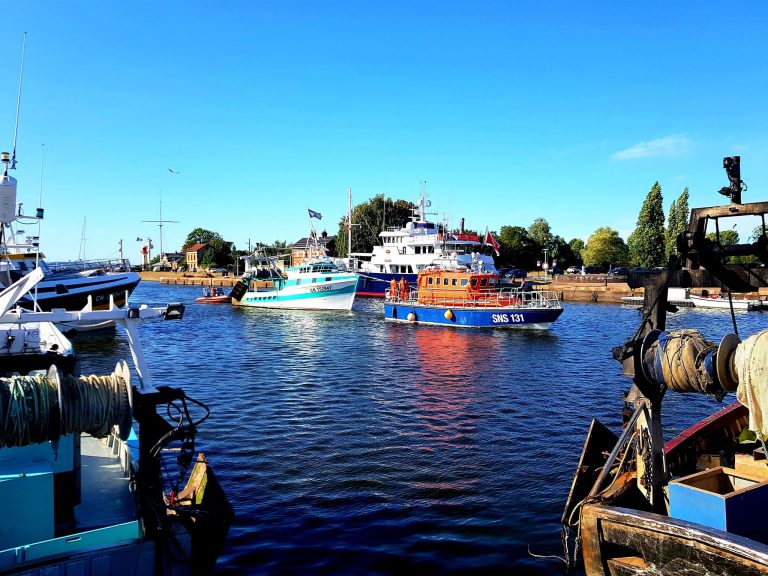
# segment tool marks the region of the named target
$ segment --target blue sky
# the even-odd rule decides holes
[[[688,185],[691,206],[716,205],[725,199],[715,191],[727,184],[721,158],[741,154],[746,201],[768,200],[768,42],[768,6],[764,2],[468,1],[156,1],[5,0],[3,9],[0,109],[0,147],[11,149],[22,37],[27,32],[24,80],[17,150],[19,199],[28,213],[38,206],[43,156],[42,205],[47,209],[40,242],[49,260],[78,259],[85,220],[87,258],[115,256],[121,237],[128,257],[139,262],[140,237],[152,236],[159,251],[158,228],[142,220],[157,220],[162,196],[163,218],[180,222],[164,226],[164,250],[178,249],[188,233],[197,226],[214,230],[243,249],[250,242],[295,241],[308,232],[307,208],[323,213],[320,225],[333,234],[346,211],[348,186],[356,204],[378,194],[416,201],[424,180],[437,218],[481,230],[509,225],[527,226],[537,217],[547,218],[555,235],[585,239],[599,226],[610,225],[626,238],[654,181],[661,183],[666,208]]]

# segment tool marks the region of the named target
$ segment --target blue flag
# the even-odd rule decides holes
[[[310,218],[314,218],[321,219],[322,217],[322,215],[321,214],[310,209],[308,209],[309,215]]]

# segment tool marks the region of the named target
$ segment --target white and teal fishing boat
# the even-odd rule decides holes
[[[246,258],[246,271],[241,282],[233,288],[231,295],[233,305],[240,306],[276,309],[339,310],[350,310],[354,301],[358,280],[358,275],[347,270],[342,263],[324,256],[313,258],[296,266],[282,270],[277,267],[277,258],[258,254],[252,258]]]

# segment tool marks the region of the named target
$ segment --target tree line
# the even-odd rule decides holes
[[[625,241],[616,230],[608,226],[598,227],[585,241],[580,238],[565,239],[553,232],[546,218],[536,218],[529,226],[505,225],[492,232],[500,245],[496,263],[498,267],[518,267],[532,270],[539,266],[546,255],[547,261],[563,268],[567,266],[636,267],[652,268],[666,265],[670,257],[677,252],[676,244],[678,236],[687,229],[689,218],[689,192],[687,186],[671,204],[665,219],[662,190],[659,183],[655,182],[643,202],[633,231]],[[380,194],[355,206],[352,211],[353,230],[351,252],[370,253],[374,245],[379,245],[379,233],[386,228],[400,228],[410,221],[415,205],[403,199],[392,199]],[[232,267],[236,259],[247,254],[247,250],[237,250],[234,243],[226,240],[218,233],[197,227],[188,235],[182,248],[182,253],[196,243],[207,243],[209,248],[200,264],[202,268],[223,266]],[[335,254],[341,256],[348,255],[348,221],[345,215],[340,219],[338,232],[335,238]],[[739,244],[739,234],[734,230],[724,230],[716,240],[714,232],[706,236],[725,245]],[[270,244],[259,245],[273,254],[285,254],[289,249],[288,242],[278,240]],[[762,228],[756,228],[750,240],[755,241],[762,233]],[[445,226],[438,224],[440,232],[458,233],[458,229],[444,230]]]
[[[687,228],[689,212],[687,187],[671,205],[666,226],[663,207],[663,199],[660,185],[656,181],[648,194],[640,211],[635,229],[626,242],[611,226],[599,227],[585,240],[578,238],[567,240],[553,232],[546,218],[537,218],[528,226],[506,225],[492,232],[500,244],[497,266],[504,267],[513,266],[533,270],[545,259],[562,267],[571,265],[624,266],[640,266],[648,268],[665,265],[670,255],[674,252],[677,235]],[[354,207],[351,215],[354,226],[352,237],[352,252],[370,252],[379,242],[378,234],[386,227],[402,228],[410,219],[414,205],[404,200],[394,200],[379,195]],[[340,220],[336,243],[336,253],[342,255],[347,255],[348,224],[346,215]],[[459,232],[454,229],[447,232]]]

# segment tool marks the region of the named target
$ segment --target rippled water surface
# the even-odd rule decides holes
[[[549,332],[467,330],[385,323],[381,301],[358,299],[351,313],[249,310],[193,303],[201,289],[140,283],[131,301],[158,305],[173,301],[189,303],[183,322],[148,322],[140,328],[154,381],[183,386],[189,395],[210,405],[213,413],[201,428],[198,445],[207,453],[238,514],[217,569],[221,574],[442,574],[497,573],[564,574],[564,564],[556,558],[537,558],[532,555],[562,555],[558,523],[588,426],[593,416],[615,430],[620,428],[623,392],[630,386],[610,352],[636,330],[640,316],[638,310],[617,306],[571,303]],[[720,406],[711,398],[669,393],[664,404],[665,433],[668,438]],[[697,327],[712,341],[733,330],[728,312],[683,310],[668,320],[668,328]],[[102,354],[121,355],[128,349],[120,332],[116,336],[89,336],[76,339],[85,366]],[[742,338],[768,325],[768,314],[736,313]]]

